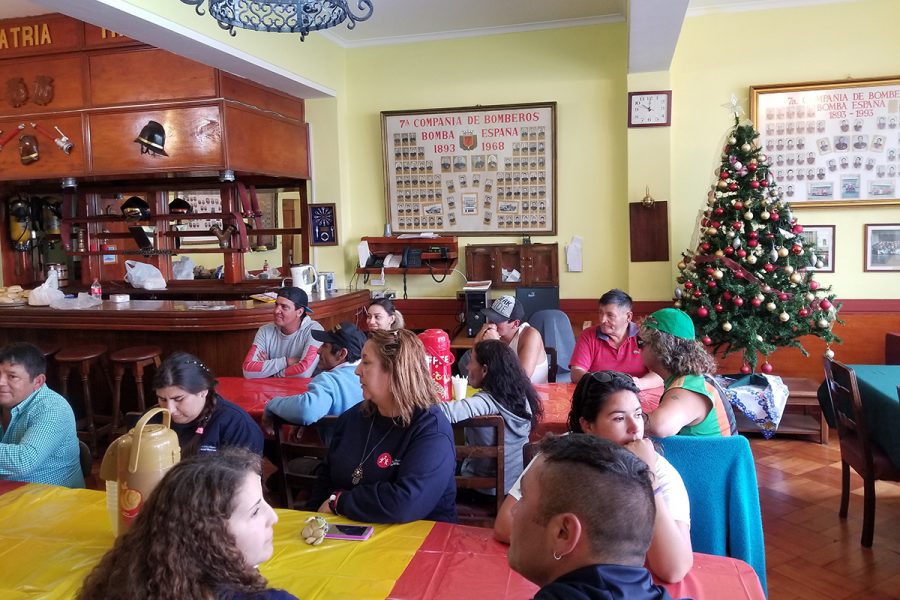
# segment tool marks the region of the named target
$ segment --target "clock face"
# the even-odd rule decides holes
[[[629,127],[667,126],[671,124],[671,91],[662,91],[658,92],[629,92]]]

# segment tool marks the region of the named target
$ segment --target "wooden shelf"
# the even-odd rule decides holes
[[[457,266],[457,260],[454,259],[447,263],[442,263],[439,265],[435,265],[430,268],[428,266],[407,268],[399,267],[388,267],[383,269],[385,274],[392,274],[425,275],[431,274],[442,275],[449,273]],[[383,268],[360,268],[355,269],[357,274],[380,274]]]

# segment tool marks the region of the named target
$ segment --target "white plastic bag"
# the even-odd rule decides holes
[[[159,269],[149,264],[130,260],[126,260],[125,264],[127,272],[125,278],[134,288],[141,288],[151,290],[166,289],[166,282]]]
[[[50,306],[51,308],[68,310],[87,309],[102,305],[102,300],[81,291],[76,298],[60,298],[53,301]]]
[[[48,275],[46,280],[43,284],[32,290],[28,298],[28,304],[32,306],[45,306],[49,305],[55,300],[64,298],[65,294],[58,289],[58,276],[57,272],[54,268]]]
[[[177,261],[172,264],[173,273],[175,280],[194,280],[194,271],[195,265],[191,259],[187,256],[183,256]]]

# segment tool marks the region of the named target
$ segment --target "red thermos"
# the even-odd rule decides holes
[[[429,329],[418,335],[424,345],[432,378],[441,387],[441,400],[448,401],[452,398],[451,366],[455,359],[450,349],[450,339],[447,333],[440,329]]]

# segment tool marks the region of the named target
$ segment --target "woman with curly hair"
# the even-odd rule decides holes
[[[87,577],[77,596],[77,600],[182,600],[186,599],[223,600],[297,600],[285,591],[268,589],[256,566],[272,557],[273,526],[279,518],[262,497],[260,458],[244,449],[228,448],[220,452],[190,457],[176,464],[164,477],[148,498],[129,531],[118,537],[114,546]]]
[[[214,452],[225,446],[243,447],[261,455],[263,448],[263,435],[261,429],[243,409],[221,397],[215,390],[217,382],[210,370],[194,355],[183,352],[175,352],[165,359],[155,374],[152,385],[160,407],[168,409],[172,415],[173,429],[177,434],[183,458],[197,453]]]
[[[729,436],[732,432],[728,407],[719,392],[704,376],[715,372],[715,360],[695,337],[695,327],[689,315],[675,308],[665,308],[652,313],[643,321],[639,335],[643,361],[648,368],[663,378],[665,389],[661,397],[659,407],[650,414],[648,431],[659,438],[675,435],[702,436]]]
[[[396,330],[404,328],[404,319],[400,311],[396,309],[390,298],[379,298],[372,301],[367,308],[366,312],[367,316],[366,321],[369,331],[384,330]]]
[[[452,428],[438,406],[442,401],[427,367],[424,345],[414,333],[404,329],[393,331],[373,331],[363,348],[360,363],[356,370],[362,388],[363,402],[348,409],[337,420],[325,463],[319,467],[318,478],[307,509],[341,515],[357,521],[373,523],[403,523],[422,519],[456,522],[455,448]]]
[[[505,425],[504,439],[505,451],[505,489],[498,491],[491,489],[476,491],[478,501],[495,502],[497,492],[505,495],[522,471],[522,448],[527,441],[532,428],[542,413],[540,398],[521,366],[516,355],[509,346],[498,340],[485,340],[475,345],[469,365],[469,385],[481,390],[471,397],[440,404],[440,408],[452,423],[479,416],[490,415],[501,415]],[[491,459],[468,458],[462,464],[461,473],[466,476],[493,477],[496,473],[495,462]],[[494,430],[486,428],[467,428],[465,434],[467,445],[492,445],[496,443]]]

